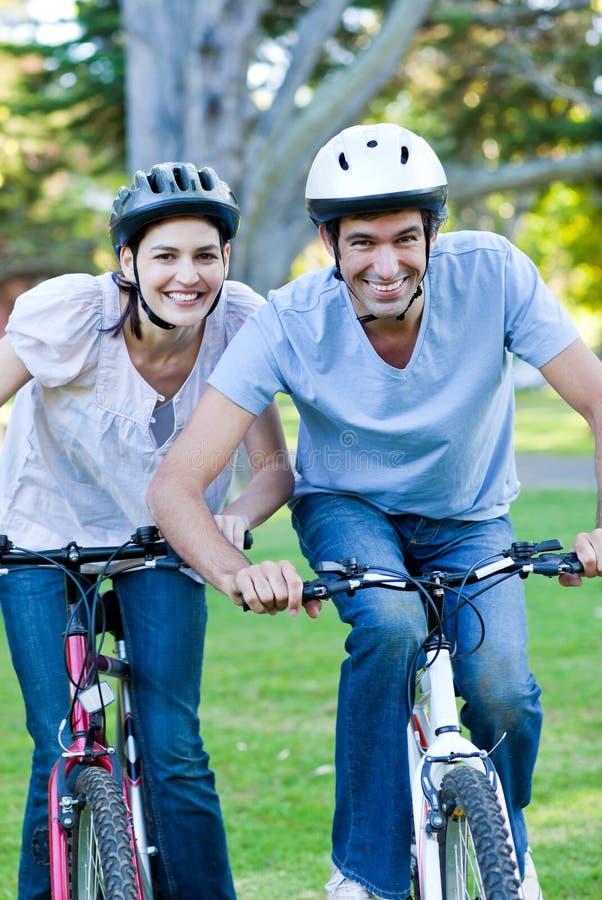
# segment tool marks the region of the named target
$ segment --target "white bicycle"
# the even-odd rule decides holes
[[[415,900],[521,900],[523,892],[501,783],[490,757],[493,747],[485,751],[462,736],[453,679],[451,643],[445,637],[442,618],[442,606],[445,589],[457,592],[457,608],[467,603],[473,606],[476,597],[499,580],[516,574],[523,578],[533,573],[553,577],[562,573],[583,571],[577,555],[552,552],[563,549],[558,540],[537,543],[519,542],[463,572],[432,571],[416,578],[390,570],[373,570],[354,559],[317,564],[316,574],[329,576],[304,583],[304,600],[328,599],[337,594],[379,586],[401,591],[418,591],[424,603],[428,625],[424,648],[425,661],[417,673],[413,711],[407,728],[411,777],[415,848],[413,856],[413,887]],[[466,585],[484,582],[482,589],[468,599],[463,592]]]

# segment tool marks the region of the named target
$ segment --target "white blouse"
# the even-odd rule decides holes
[[[19,546],[38,549],[62,546],[70,540],[89,546],[122,543],[137,527],[152,523],[146,501],[147,487],[162,458],[189,419],[220,356],[245,319],[265,301],[244,284],[227,280],[218,306],[207,320],[202,344],[192,372],[173,399],[174,423],[170,436],[158,447],[151,426],[156,404],[164,399],[146,382],[132,364],[122,333],[116,337],[101,330],[113,326],[120,316],[119,291],[109,272],[100,276],[77,274],[50,279],[19,297],[6,327],[11,346],[34,377],[16,395],[0,459],[0,530]],[[206,497],[211,510],[218,512],[226,498],[234,468],[234,460],[209,487]],[[202,462],[203,448],[199,446],[197,464]]]

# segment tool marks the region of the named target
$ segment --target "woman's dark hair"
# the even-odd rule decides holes
[[[125,328],[128,323],[131,331],[138,340],[142,340],[142,332],[139,311],[139,295],[138,286],[126,278],[119,269],[112,273],[112,279],[119,289],[127,294],[127,303],[123,312],[115,324],[102,330],[111,334],[112,337],[117,337]],[[225,247],[228,242],[225,224],[219,219],[207,216],[207,220],[215,227],[219,234],[220,242],[220,249],[223,255]],[[138,252],[139,246],[149,226],[141,229],[129,239],[128,244],[135,260]]]

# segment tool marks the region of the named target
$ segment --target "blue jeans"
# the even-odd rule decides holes
[[[200,684],[207,613],[204,588],[179,572],[154,570],[124,574],[115,579],[123,615],[128,655],[133,669],[132,700],[145,779],[146,800],[151,820],[150,841],[158,848],[156,873],[162,898],[189,900],[231,900],[235,898],[219,801],[199,731]],[[65,606],[62,574],[55,570],[19,571],[0,578],[0,596],[13,662],[24,697],[28,729],[34,742],[31,778],[23,829],[19,884],[19,900],[47,900],[50,896],[47,850],[47,783],[50,771],[59,753],[56,730],[69,708],[61,635],[65,627]]]
[[[425,635],[425,616],[417,592],[399,593],[378,588],[337,596],[335,602],[341,620],[351,627],[344,645],[348,654],[341,667],[336,732],[336,791],[333,830],[333,860],[343,874],[387,900],[400,900],[410,894],[411,794],[408,773],[406,731],[409,714],[407,687],[415,656]],[[540,690],[528,668],[526,615],[522,583],[514,577],[484,593],[476,602],[485,623],[485,640],[476,652],[454,662],[455,684],[464,701],[462,720],[478,746],[491,750],[506,731],[507,735],[492,757],[503,784],[521,871],[527,839],[522,809],[528,804],[541,727]],[[461,569],[510,544],[514,538],[508,517],[478,522],[451,520],[437,521],[414,515],[388,516],[355,496],[316,493],[302,498],[293,509],[293,523],[308,563],[354,557],[365,563],[417,574],[430,568]],[[476,613],[464,607],[449,638],[456,640],[459,658],[482,638]],[[454,608],[455,597],[446,597],[446,612]]]

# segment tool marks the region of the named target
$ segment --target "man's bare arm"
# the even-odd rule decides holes
[[[586,576],[591,577],[602,574],[602,363],[580,338],[540,369],[542,374],[559,395],[586,419],[591,429],[595,441],[594,462],[598,486],[598,500],[596,518],[597,527],[588,532],[582,532],[575,537],[574,548],[584,566]],[[562,576],[561,581],[565,584],[579,584],[580,580],[578,576]]]
[[[273,426],[273,412],[262,422],[210,386],[201,399],[190,421],[165,458],[150,486],[148,500],[153,517],[177,553],[209,582],[240,604],[243,595],[254,611],[272,613],[284,608],[296,615],[301,605],[301,578],[289,561],[253,564],[221,534],[203,496],[208,486],[230,460],[248,431],[255,475],[246,491],[230,508],[235,514],[247,516],[251,527],[264,519],[289,497],[292,485],[287,456],[279,439],[271,438],[264,444],[265,435]]]

